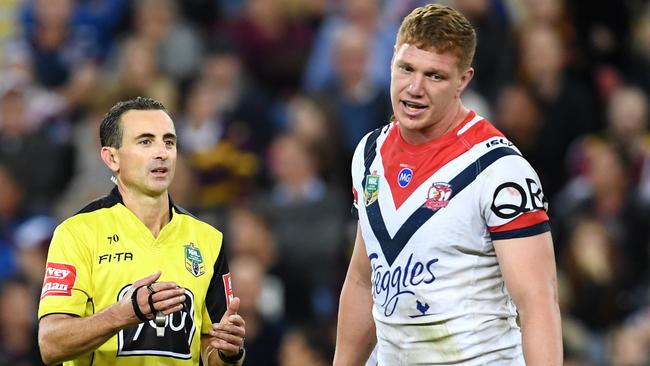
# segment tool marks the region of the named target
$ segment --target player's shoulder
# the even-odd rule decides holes
[[[506,139],[505,135],[486,118],[471,111],[466,120],[458,128],[456,133],[459,139],[462,139],[468,146],[473,146],[495,138],[500,139]]]
[[[381,143],[386,137],[389,133],[397,124],[393,121],[392,121],[384,125],[366,133],[361,139],[357,145],[354,154],[355,157],[359,157],[367,154],[367,150],[371,149]]]

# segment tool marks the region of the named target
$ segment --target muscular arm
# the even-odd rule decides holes
[[[546,365],[558,366],[562,364],[563,355],[560,316],[557,294],[557,280],[552,240],[550,232],[541,234],[530,237],[495,241],[494,244],[502,273],[507,287],[518,309],[522,330],[524,356],[527,365],[531,366]]]
[[[334,360],[334,366],[347,366],[364,365],[368,358],[376,342],[375,327],[372,315],[371,274],[371,269],[360,227],[358,227],[353,253],[340,298],[337,331],[336,348]]]
[[[56,364],[78,356],[95,349],[105,342],[122,328],[124,321],[117,317],[117,311],[111,307],[90,317],[76,317],[64,314],[54,314],[43,317],[39,323],[39,345],[44,363],[48,364]]]
[[[69,360],[96,349],[120,330],[128,326],[137,324],[141,322],[135,314],[131,302],[131,290],[129,290],[122,300],[100,312],[88,317],[78,317],[62,314],[52,314],[42,317],[39,323],[38,340],[42,358],[46,364],[54,364]],[[176,283],[170,282],[159,282],[154,285],[155,293],[153,297],[154,306],[156,310],[162,310],[166,315],[181,310],[184,299],[184,290],[177,287]],[[146,315],[152,317],[148,301],[148,292],[142,288],[138,293],[138,303],[142,312]],[[160,277],[160,271],[133,283],[132,289],[151,284]]]

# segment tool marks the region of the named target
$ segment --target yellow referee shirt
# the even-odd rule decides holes
[[[219,321],[233,296],[230,275],[222,248],[222,235],[218,230],[194,217],[171,203],[171,219],[155,239],[150,231],[123,203],[119,191],[115,187],[109,195],[93,202],[57,227],[50,246],[38,314],[39,318],[50,314],[61,313],[85,317],[101,311],[120,300],[135,281],[159,270],[163,273],[159,281],[174,281],[186,290],[185,310],[167,316],[164,338],[157,337],[153,321],[123,329],[96,350],[63,365],[198,365],[200,361],[200,335],[208,333],[212,323]]]

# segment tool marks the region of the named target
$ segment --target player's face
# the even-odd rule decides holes
[[[460,106],[460,95],[473,76],[473,69],[459,70],[458,63],[458,57],[451,51],[439,53],[434,50],[425,50],[410,44],[401,44],[395,51],[391,67],[391,99],[393,111],[400,125],[400,130],[405,138],[409,135],[430,138],[434,138],[447,131],[448,124],[453,123]]]
[[[123,132],[122,146],[116,151],[119,158],[119,178],[127,188],[135,190],[149,196],[157,196],[166,193],[174,175],[177,155],[176,136],[174,125],[170,117],[163,110],[130,110],[122,115],[121,120]]]

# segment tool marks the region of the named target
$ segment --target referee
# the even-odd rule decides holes
[[[234,296],[220,232],[191,215],[173,203],[167,191],[174,177],[177,154],[175,127],[170,115],[161,103],[152,99],[139,97],[115,105],[105,116],[100,126],[101,158],[113,173],[116,186],[108,195],[91,203],[57,227],[50,246],[39,308],[39,344],[43,360],[46,364],[83,365],[200,365],[241,365],[244,358],[245,321],[237,312],[241,300]]]

